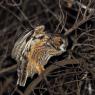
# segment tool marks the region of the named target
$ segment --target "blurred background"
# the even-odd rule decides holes
[[[93,0],[0,0],[0,95],[94,95],[95,93],[95,1]],[[39,25],[45,25],[45,30],[49,33],[59,33],[63,36],[65,36],[68,40],[68,44],[67,51],[61,55],[56,57],[51,58],[47,65],[45,66],[46,70],[44,74],[44,76],[38,76],[36,73],[32,78],[28,78],[27,83],[25,87],[17,87],[16,89],[17,73],[16,71],[17,67],[17,63],[13,58],[12,60],[11,53],[12,49],[17,39],[23,35],[34,29],[34,28]],[[15,88],[15,92],[13,94],[13,92]]]

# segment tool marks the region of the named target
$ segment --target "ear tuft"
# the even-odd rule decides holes
[[[39,25],[41,26],[37,26],[35,29],[36,32],[43,32],[45,30],[45,26],[43,25]]]

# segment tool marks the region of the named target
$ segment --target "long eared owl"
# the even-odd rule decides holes
[[[64,39],[59,35],[54,35],[52,36],[44,31],[44,26],[43,25],[36,27],[34,30],[34,31],[32,35],[31,31],[22,37],[18,39],[14,46],[13,50],[12,51],[12,57],[17,61],[18,65],[17,71],[18,77],[17,84],[21,86],[25,86],[27,78],[32,76],[36,73],[40,74],[39,75],[44,72],[45,68],[44,69],[44,65],[48,63],[48,61],[52,56],[56,56],[61,54],[66,51],[66,49],[67,43],[65,39]]]

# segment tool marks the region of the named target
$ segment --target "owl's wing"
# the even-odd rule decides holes
[[[25,57],[24,59],[26,52],[27,54],[27,50],[30,48],[32,39],[31,37],[31,35],[32,37],[31,32],[28,33],[24,36],[18,39],[14,46],[13,50],[12,51],[12,55],[11,53],[12,57],[12,58],[16,59],[18,66],[17,72],[18,76],[17,84],[21,85],[19,86],[24,86],[26,82],[28,76],[27,67],[28,62],[27,64]]]
[[[33,41],[32,40],[32,35],[31,31],[25,35],[24,36],[19,38],[16,42],[13,48],[12,52],[11,56],[12,54],[12,58],[17,59],[15,60],[19,61],[23,58],[20,57],[22,56],[27,52],[31,45]]]

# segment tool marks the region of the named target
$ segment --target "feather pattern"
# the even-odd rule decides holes
[[[45,65],[47,64],[49,60],[52,56],[56,56],[61,54],[66,51],[66,46],[64,42],[65,42],[62,37],[58,36],[54,36],[52,37],[44,32],[44,26],[40,26],[36,27],[33,34],[31,34],[31,32],[28,33],[24,36],[19,39],[18,40],[15,44],[13,49],[12,52],[12,57],[15,58],[18,64],[18,70],[17,68],[18,77],[17,84],[21,86],[25,86],[27,79],[27,78],[32,76],[36,73],[40,74],[39,75],[44,72],[45,69],[44,66]]]

